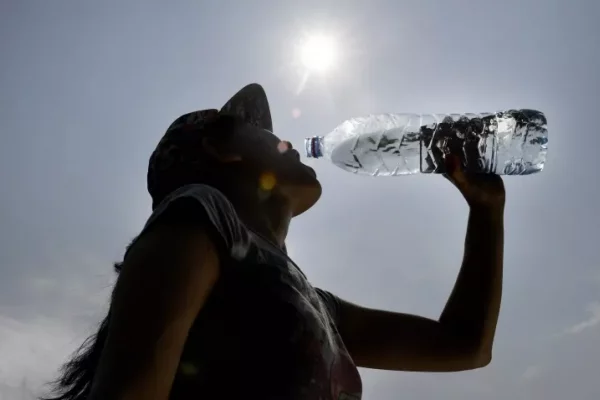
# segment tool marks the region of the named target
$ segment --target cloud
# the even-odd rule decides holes
[[[580,333],[584,330],[595,326],[600,323],[600,302],[594,302],[588,305],[587,310],[591,315],[588,319],[577,324],[567,329],[566,333],[572,334],[576,334]]]
[[[78,347],[81,337],[67,325],[58,320],[40,317],[35,318],[28,321],[20,321],[16,319],[4,316],[0,316],[0,364],[0,382],[8,387],[19,387],[23,384],[23,380],[25,376],[29,387],[39,387],[54,377],[58,366]]]
[[[2,294],[2,300],[13,300],[11,296],[18,296],[13,302],[0,308],[0,400],[10,400],[33,399],[42,394],[47,394],[50,388],[47,384],[58,376],[58,369],[81,344],[88,335],[96,330],[96,325],[105,314],[107,301],[116,275],[111,271],[109,262],[99,263],[91,257],[75,257],[69,253],[70,263],[62,261],[63,268],[53,267],[54,274],[29,271],[7,282],[2,282],[1,288],[16,288],[11,295]],[[68,265],[75,265],[77,270],[68,269]]]
[[[26,380],[22,380],[24,381],[18,386],[16,386],[0,383],[0,400],[36,400],[37,398],[35,391],[30,388]]]

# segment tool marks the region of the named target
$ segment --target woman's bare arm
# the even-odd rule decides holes
[[[215,246],[202,228],[169,224],[156,226],[138,239],[127,255],[113,293],[108,335],[91,391],[90,400],[110,399],[119,400],[166,400],[169,395],[189,329],[203,306],[219,276],[219,261]]]

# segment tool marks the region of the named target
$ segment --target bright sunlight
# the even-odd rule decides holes
[[[301,48],[301,58],[302,64],[306,67],[309,72],[325,72],[331,69],[335,63],[337,55],[337,47],[334,38],[322,35],[309,37]]]

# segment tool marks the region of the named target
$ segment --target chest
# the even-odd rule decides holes
[[[194,392],[211,390],[217,386],[223,387],[223,382],[235,381],[248,387],[261,387],[260,392],[267,390],[280,394],[272,398],[293,398],[283,393],[304,393],[303,398],[314,398],[307,393],[320,393],[319,397],[327,399],[332,390],[336,391],[348,386],[360,386],[360,378],[341,341],[326,305],[298,268],[282,257],[268,253],[256,253],[241,262],[236,261],[224,268],[222,275],[206,305],[191,329],[180,364],[178,379],[179,385],[195,387]]]

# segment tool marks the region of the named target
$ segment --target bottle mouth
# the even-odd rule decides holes
[[[305,150],[307,158],[319,158],[323,156],[321,149],[321,142],[324,137],[318,136],[311,137],[305,138]]]

